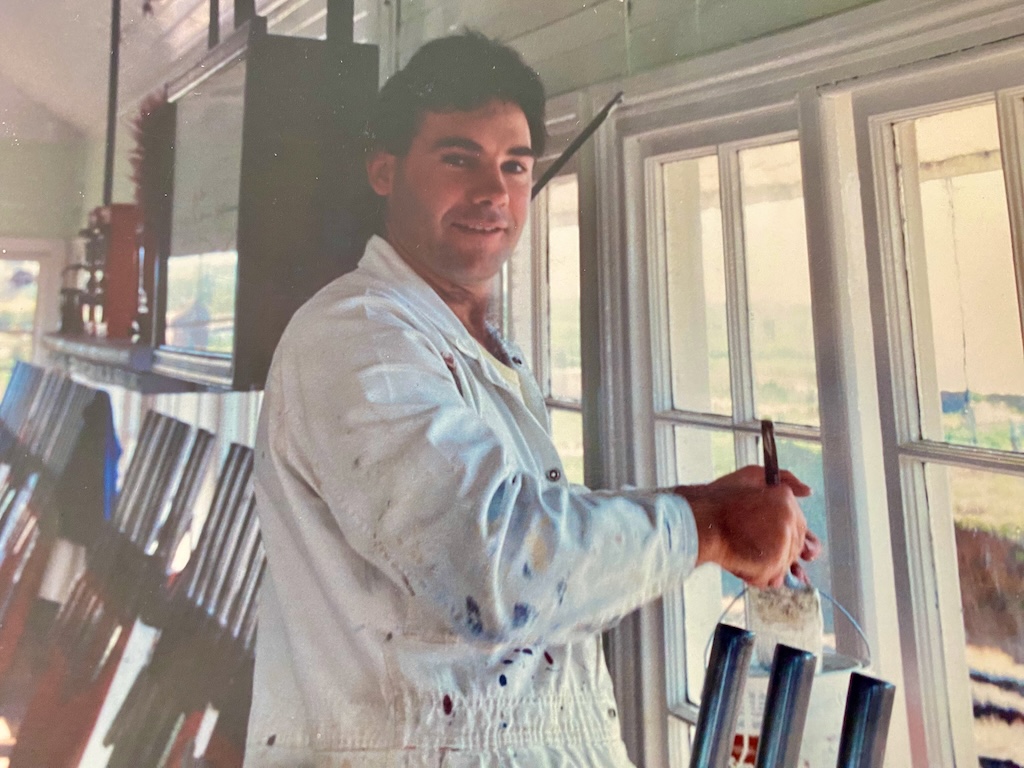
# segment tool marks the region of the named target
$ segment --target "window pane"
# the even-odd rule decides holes
[[[809,275],[799,150],[799,142],[793,141],[743,150],[739,152],[744,243],[747,277],[751,352],[757,417],[798,424],[818,425],[818,401],[811,312]]]
[[[915,206],[907,205],[908,228],[921,230],[923,253],[909,253],[913,297],[924,296],[912,304],[924,436],[929,439],[1020,452],[1024,443],[1024,360],[995,105],[990,103],[912,120],[913,133],[896,133],[905,139],[900,151],[906,154],[911,134],[916,145],[918,189],[909,189],[906,177],[901,177],[905,195],[919,194],[920,222],[914,222]]]
[[[571,483],[584,484],[582,415],[578,412],[557,408],[550,408],[552,439],[562,461],[567,478]]]
[[[979,756],[1024,763],[1024,478],[967,469],[931,465],[928,472],[930,503],[947,496],[953,513],[959,575],[975,721],[975,738]]]
[[[704,667],[708,641],[726,609],[725,621],[745,627],[745,600],[732,601],[744,588],[740,580],[715,566],[705,566],[694,573],[683,585],[682,595],[685,605],[685,647],[681,638],[668,637],[669,658],[686,658],[687,698],[694,703],[699,703],[704,677]],[[822,454],[820,445],[811,441],[779,439],[777,443],[780,466],[791,471],[814,489],[815,494],[799,501],[809,526],[822,539],[823,551],[817,560],[807,566],[808,577],[813,585],[828,595],[832,594],[831,567],[824,503]],[[732,432],[683,427],[674,427],[678,483],[691,484],[709,481],[735,470],[734,439]],[[827,650],[835,650],[835,611],[827,598],[822,598],[822,607],[825,633],[824,646]]]
[[[553,397],[577,401],[581,400],[580,313],[580,269],[578,200],[578,184],[575,175],[555,179],[548,185],[548,207],[547,211],[548,239],[549,339],[550,393]]]
[[[699,703],[705,675],[705,659],[708,643],[723,613],[742,588],[742,582],[714,565],[706,565],[694,572],[685,582],[677,598],[683,600],[685,621],[684,637],[667,636],[669,663],[680,663],[685,660],[686,697],[690,702]],[[708,482],[735,469],[734,437],[732,432],[678,426],[674,428],[677,469],[677,483],[682,484],[695,484]],[[744,625],[743,600],[738,600],[731,609],[726,620],[739,626]]]
[[[667,278],[667,299],[673,407],[677,409],[728,415],[732,412],[727,328],[721,206],[717,156],[666,162],[662,167]]]
[[[812,487],[812,496],[798,500],[810,528],[822,541],[822,551],[816,560],[805,566],[811,584],[828,595],[833,594],[831,576],[832,571],[824,495],[824,475],[821,444],[812,441],[781,439],[776,440],[780,468],[790,470],[802,481]],[[835,630],[833,605],[824,597],[822,603],[825,636],[823,645],[827,649],[835,649]],[[847,568],[852,569],[855,565],[850,563]]]
[[[32,357],[33,330],[38,288],[39,262],[26,260],[0,260],[0,393],[5,389],[16,360],[30,361]]]

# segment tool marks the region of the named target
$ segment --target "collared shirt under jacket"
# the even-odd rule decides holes
[[[254,691],[246,758],[246,768],[374,766],[604,766],[629,767],[599,633],[624,615],[681,581],[695,566],[697,539],[692,513],[682,497],[644,491],[596,492],[569,484],[549,435],[546,410],[539,388],[512,344],[504,349],[519,377],[521,393],[502,377],[449,308],[382,238],[371,239],[357,270],[330,283],[297,312],[279,344],[267,383],[256,446],[256,501],[269,563],[260,598]]]

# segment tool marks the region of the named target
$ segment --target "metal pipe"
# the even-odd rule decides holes
[[[108,78],[108,105],[107,116],[106,149],[104,168],[103,197],[103,206],[109,206],[112,201],[112,196],[118,91],[121,0],[112,0],[109,71]]]
[[[327,0],[326,33],[326,38],[329,43],[335,44],[344,43],[349,44],[354,42],[354,0]]]
[[[725,624],[719,624],[716,629],[707,671],[703,687],[701,705],[695,729],[691,755],[690,768],[726,768],[731,754],[740,700],[754,647],[754,633]]]
[[[534,184],[531,191],[531,200],[535,198],[539,193],[572,157],[589,137],[596,131],[609,115],[613,108],[621,102],[624,94],[620,91],[612,98],[571,143]]]
[[[888,682],[857,673],[853,673],[850,680],[840,741],[837,768],[882,768],[889,726],[895,695],[895,686]]]
[[[219,0],[209,0],[209,12],[208,41],[207,43],[208,49],[212,49],[219,44],[220,27],[219,20],[220,15]]]
[[[779,643],[776,647],[769,679],[755,768],[797,768],[800,750],[816,664],[815,654]]]

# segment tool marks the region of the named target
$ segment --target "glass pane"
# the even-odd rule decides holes
[[[684,583],[681,594],[685,619],[685,637],[668,636],[668,659],[674,664],[686,660],[686,696],[690,702],[699,703],[705,675],[705,659],[715,627],[721,619],[740,626],[744,625],[743,600],[733,601],[742,589],[742,583],[730,574],[713,565],[706,565],[694,572]],[[678,483],[688,485],[708,482],[735,469],[734,437],[732,432],[677,426],[674,430]]]
[[[165,338],[168,345],[185,349],[231,354],[233,346],[237,266],[238,260],[237,251],[187,256],[178,256],[168,260],[167,303]]]
[[[732,411],[727,327],[721,204],[717,156],[666,162],[661,168],[664,199],[667,299],[673,407],[682,410],[729,415]]]
[[[807,574],[811,584],[827,595],[832,595],[831,575],[832,571],[824,495],[824,476],[821,444],[812,441],[780,439],[776,440],[780,468],[787,469],[812,488],[812,496],[798,500],[809,527],[822,540],[822,551],[816,560],[806,566]],[[827,598],[822,598],[822,607],[825,634],[823,648],[835,651],[835,623],[833,606]],[[838,620],[846,623],[845,617]],[[848,625],[844,630],[851,630]],[[848,567],[854,568],[851,562]]]
[[[747,278],[751,352],[757,417],[815,426],[819,424],[816,372],[812,328],[811,299],[799,149],[797,141],[742,150],[739,154],[744,242]]]
[[[928,471],[930,503],[948,495],[954,518],[959,575],[975,721],[975,739],[979,756],[1024,763],[1024,478],[960,468],[951,468],[931,465]]]
[[[581,397],[580,314],[580,273],[578,191],[576,175],[555,178],[548,186],[547,232],[548,240],[549,339],[550,393],[555,398],[579,401]]]
[[[32,336],[38,289],[39,262],[28,260],[0,260],[0,392],[4,392],[16,360],[31,361],[33,342]]]
[[[567,478],[571,483],[584,484],[582,416],[579,412],[556,408],[550,409],[552,439],[562,461]]]
[[[910,189],[903,177],[904,195],[919,194],[921,239],[907,238],[911,244],[920,243],[924,253],[909,252],[914,325],[924,437],[936,440],[1020,452],[1024,441],[1024,360],[995,105],[990,103],[913,120],[913,132],[896,132],[916,142],[918,189]],[[908,229],[916,231],[915,205],[907,205]],[[905,137],[900,151],[906,153],[909,139]]]

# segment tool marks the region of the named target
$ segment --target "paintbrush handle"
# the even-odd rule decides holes
[[[780,484],[780,478],[778,458],[774,432],[774,426],[772,420],[766,419],[761,421],[761,432],[766,484],[770,486],[775,486]]]

